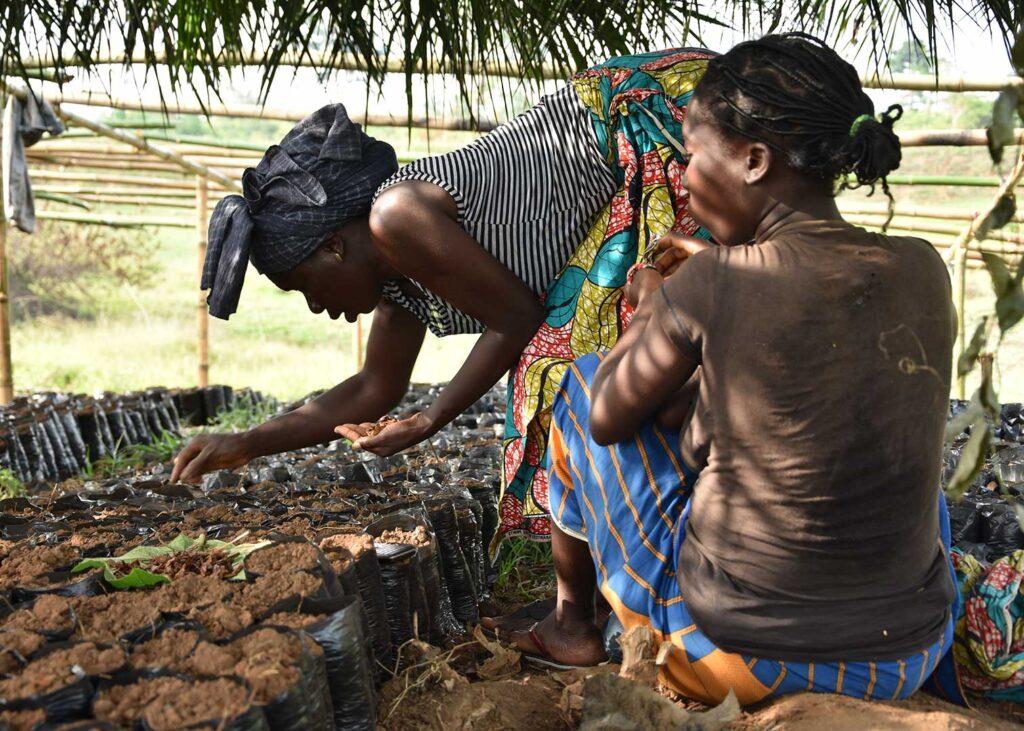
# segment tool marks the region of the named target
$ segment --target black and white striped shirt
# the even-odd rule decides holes
[[[588,112],[582,105],[572,87],[567,85],[557,92],[542,98],[536,106],[467,146],[447,154],[424,158],[405,166],[380,186],[376,195],[395,184],[410,180],[428,181],[444,189],[457,204],[459,223],[484,249],[516,275],[539,296],[543,294],[585,236],[596,214],[609,202],[616,188],[615,179],[598,146]],[[437,336],[483,332],[483,325],[414,281],[409,280],[420,296],[410,296],[394,281],[385,283],[382,295],[416,315]]]

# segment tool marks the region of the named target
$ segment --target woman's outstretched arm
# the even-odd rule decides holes
[[[219,469],[235,469],[257,457],[324,443],[337,438],[333,428],[340,420],[363,422],[376,420],[397,405],[405,393],[425,334],[425,327],[411,313],[384,299],[375,311],[368,342],[366,362],[362,370],[303,406],[274,418],[248,431],[235,434],[213,434],[194,437],[175,459],[172,481],[196,482],[204,473]]]
[[[371,213],[371,231],[376,245],[395,268],[423,285],[456,308],[481,322],[486,328],[459,371],[430,407],[420,414],[391,425],[372,437],[365,436],[367,425],[351,423],[340,426],[337,432],[354,440],[357,446],[381,455],[391,454],[431,436],[487,392],[512,367],[543,321],[543,309],[537,296],[517,277],[492,256],[458,224],[455,204],[444,190],[428,183],[406,182],[387,190],[379,197]]]

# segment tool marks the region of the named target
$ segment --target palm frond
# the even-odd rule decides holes
[[[966,15],[980,26],[990,27],[1008,41],[1024,19],[1019,0],[976,0],[968,7],[955,0],[725,0],[704,4],[694,0],[121,0],[116,4],[100,0],[17,0],[0,4],[0,76],[25,76],[42,65],[58,75],[76,65],[91,69],[112,54],[141,61],[149,72],[166,63],[171,91],[179,86],[204,87],[216,96],[223,80],[220,69],[243,58],[261,67],[261,95],[264,99],[280,68],[297,59],[327,75],[345,59],[354,59],[366,70],[369,85],[380,85],[389,69],[405,73],[408,103],[411,111],[414,74],[425,67],[455,78],[464,100],[468,102],[474,73],[484,68],[499,68],[522,80],[535,81],[554,75],[562,77],[603,58],[666,45],[699,44],[702,29],[715,25],[733,27],[753,36],[771,30],[798,29],[817,33],[832,41],[859,40],[870,45],[879,64],[897,33],[913,39],[934,59],[937,31]]]

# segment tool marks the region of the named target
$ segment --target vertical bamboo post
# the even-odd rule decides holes
[[[200,288],[198,297],[197,314],[197,333],[198,367],[197,381],[199,387],[209,386],[208,315],[204,292]],[[198,277],[201,281],[207,250],[208,202],[208,181],[206,176],[196,176],[196,197],[198,257]]]
[[[0,404],[9,404],[13,399],[13,374],[11,348],[10,319],[9,284],[6,247],[7,237],[7,219],[2,199],[0,199]]]
[[[953,283],[953,296],[957,319],[956,342],[954,350],[954,369],[959,361],[966,347],[966,279],[968,246],[964,245],[958,251],[954,260]],[[961,399],[966,399],[966,377],[957,375],[953,390],[956,398]]]
[[[361,315],[357,315],[355,325],[354,342],[355,368],[356,372],[361,371],[363,364],[363,328]]]
[[[0,184],[0,404],[9,404],[13,399],[13,373],[11,351],[9,284],[7,254],[7,221],[2,184]],[[6,98],[0,93],[0,110]],[[0,116],[0,136],[2,136],[3,121]]]

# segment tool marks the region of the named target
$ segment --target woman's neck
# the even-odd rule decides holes
[[[815,220],[843,220],[834,196],[824,196],[819,193],[810,193],[806,190],[802,194],[795,191],[793,195],[782,196],[772,199],[767,206],[755,231],[755,240],[760,241],[769,237],[782,226],[799,222]]]

